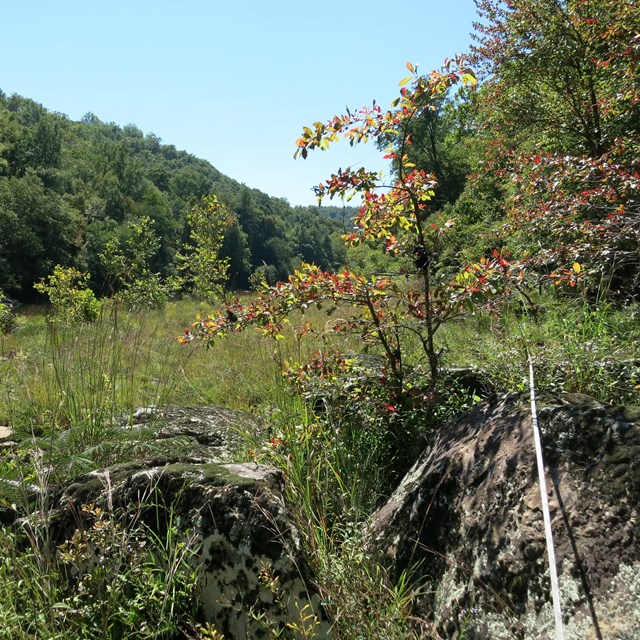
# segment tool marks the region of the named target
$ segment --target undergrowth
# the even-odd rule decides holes
[[[532,353],[538,391],[544,391],[587,394],[604,403],[619,404],[640,404],[640,308],[636,305],[617,307],[605,302],[592,306],[577,300],[558,300],[546,298],[541,301],[535,314],[528,314],[520,310],[508,309],[499,315],[476,317],[465,323],[445,328],[443,342],[448,360],[456,364],[477,365],[493,388],[500,393],[528,389],[526,348]]]
[[[0,337],[0,425],[7,427],[16,444],[0,450],[0,491],[4,512],[20,513],[14,525],[0,528],[0,638],[168,637],[180,628],[187,638],[222,638],[215,628],[197,625],[192,609],[193,564],[185,562],[194,546],[175,529],[173,537],[161,539],[123,514],[86,505],[79,534],[58,542],[51,534],[47,487],[89,470],[153,454],[153,432],[150,428],[122,429],[132,421],[134,408],[155,405],[219,405],[258,413],[268,424],[269,438],[250,433],[246,445],[247,458],[277,466],[284,473],[287,503],[336,638],[429,638],[424,621],[411,617],[412,600],[427,587],[406,574],[395,583],[367,549],[362,530],[372,511],[384,501],[434,432],[478,399],[476,391],[444,377],[435,404],[425,397],[421,359],[411,362],[404,406],[389,403],[379,353],[362,354],[357,341],[337,344],[321,332],[308,341],[290,330],[279,341],[266,341],[256,333],[234,334],[207,350],[175,340],[195,315],[193,303],[170,303],[165,310],[134,313],[105,304],[96,322],[71,326],[48,321],[39,313],[19,313],[12,331]],[[534,315],[516,307],[503,309],[500,315],[471,317],[443,328],[438,346],[445,368],[474,366],[485,388],[504,393],[527,388],[526,347],[532,352],[539,390],[589,394],[603,402],[638,404],[640,396],[640,309],[542,298]],[[167,565],[178,562],[171,617],[167,617]],[[407,459],[389,456],[400,448],[394,438],[407,443]],[[336,345],[349,357],[337,367],[332,364]],[[314,325],[323,326],[323,312],[309,309]],[[311,621],[303,637],[314,637],[315,624]]]
[[[18,516],[15,526],[0,529],[0,638],[39,639],[69,638],[142,639],[175,638],[181,627],[189,625],[197,606],[195,597],[197,544],[194,537],[179,529],[171,517],[165,533],[161,536],[141,521],[142,508],[148,509],[150,504],[131,505],[126,511],[92,504],[84,505],[76,517],[76,530],[69,538],[58,540],[60,525],[53,517],[52,505],[47,503],[48,478],[40,475],[35,497],[13,506]],[[40,474],[47,474],[45,467],[40,467]]]

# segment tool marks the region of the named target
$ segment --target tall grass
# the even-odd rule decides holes
[[[340,348],[357,354],[361,347],[355,337],[333,336],[322,312],[310,309],[306,317],[318,331],[304,339],[291,327],[281,341],[266,341],[256,332],[233,334],[209,348],[193,343],[181,347],[176,339],[203,308],[186,301],[169,304],[163,312],[130,312],[106,305],[97,323],[68,327],[52,325],[34,313],[21,320],[16,331],[0,339],[0,424],[11,426],[22,443],[18,451],[0,451],[0,493],[9,501],[26,504],[21,531],[5,528],[0,535],[0,547],[5,553],[0,572],[0,624],[16,632],[10,637],[64,637],[56,620],[70,617],[64,610],[69,602],[47,532],[46,484],[87,469],[105,466],[143,453],[151,442],[151,431],[120,429],[136,407],[154,405],[217,405],[250,411],[266,419],[269,435],[246,434],[246,454],[251,459],[276,465],[285,475],[286,501],[331,620],[334,638],[397,638],[428,637],[424,623],[411,617],[411,601],[422,588],[405,576],[395,585],[366,547],[361,528],[388,488],[388,463],[385,459],[385,420],[374,410],[375,398],[348,393],[326,391],[326,399],[349,406],[315,406],[283,383],[282,370],[285,363],[302,362],[315,350],[330,351],[338,339]],[[539,389],[587,393],[604,402],[640,403],[640,311],[636,308],[590,307],[577,302],[542,299],[540,313],[530,317],[516,308],[505,308],[499,316],[476,316],[443,327],[439,338],[445,366],[477,365],[498,392],[526,388],[525,345],[533,353]],[[444,389],[442,415],[464,406],[465,400]],[[415,406],[413,418],[420,427],[420,406]],[[84,611],[96,610],[90,599],[83,602]],[[175,550],[174,541],[167,541],[167,554]]]
[[[527,389],[526,349],[532,353],[536,375],[536,386],[541,391],[579,393],[589,395],[604,403],[623,404],[640,404],[640,310],[638,306],[616,307],[604,302],[594,306],[588,305],[579,300],[562,300],[543,298],[539,303],[539,312],[535,315],[528,315],[517,309],[507,307],[498,315],[472,317],[462,322],[443,327],[441,341],[447,363],[456,366],[477,365],[499,393]]]
[[[157,321],[149,315],[139,317],[123,312],[116,306],[106,305],[97,322],[70,326],[40,321],[27,322],[23,330],[17,333],[8,366],[2,413],[7,415],[13,427],[19,429],[47,428],[62,429],[72,425],[88,423],[98,426],[107,422],[141,404],[162,402],[167,395],[179,354]]]
[[[106,509],[86,504],[78,515],[78,527],[70,538],[61,543],[55,540],[51,506],[46,503],[46,492],[42,491],[37,495],[35,508],[27,508],[14,527],[0,528],[0,638],[13,639],[103,638],[116,640],[124,637],[145,640],[176,637],[180,631],[192,627],[195,609],[196,551],[195,538],[177,530],[175,523],[171,517],[164,535],[160,535],[141,522],[142,510],[150,507],[148,496],[125,511],[116,510],[107,503]],[[45,489],[47,478],[41,484]]]
[[[383,481],[384,471],[377,467],[375,456],[366,454],[363,448],[349,449],[349,443],[336,432],[338,425],[319,421],[299,397],[276,411],[273,436],[268,443],[255,442],[252,453],[255,459],[278,467],[286,478],[285,499],[292,519],[300,536],[306,558],[313,571],[314,581],[331,621],[332,638],[351,640],[403,640],[423,638],[424,622],[411,617],[411,602],[420,591],[420,585],[412,582],[406,573],[396,584],[367,547],[362,526],[374,508]]]

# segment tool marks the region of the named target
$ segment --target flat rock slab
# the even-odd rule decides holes
[[[14,431],[13,430],[6,426],[0,425],[0,441],[4,441],[12,437],[14,433]]]
[[[150,407],[137,409],[128,421],[129,428],[133,428],[152,425],[157,429],[157,440],[181,437],[185,437],[202,446],[210,449],[220,457],[231,458],[241,442],[243,433],[257,435],[264,431],[264,427],[259,420],[250,414],[240,411],[219,407],[190,407],[169,406],[165,407]]]

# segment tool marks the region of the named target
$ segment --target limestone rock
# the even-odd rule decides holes
[[[388,502],[374,514],[368,533],[371,546],[380,551],[397,574],[415,565],[414,577],[420,576],[429,583],[429,594],[420,599],[416,612],[432,620],[433,631],[448,639],[465,630],[465,638],[522,639],[554,637],[546,552],[528,395],[514,394],[477,405],[447,429],[443,429],[403,480]],[[640,637],[640,409],[606,407],[585,396],[548,396],[539,399],[539,419],[543,438],[551,512],[567,640],[610,638],[627,639]]]
[[[193,459],[200,457],[204,460],[228,461],[233,459],[240,441],[239,433],[244,432],[259,434],[264,428],[252,415],[240,411],[219,407],[188,407],[168,406],[166,407],[147,407],[136,410],[127,422],[127,428],[134,429],[154,424],[156,431],[156,438],[159,443],[172,439],[179,439],[189,444],[188,456]],[[181,451],[180,457],[185,457],[185,451]]]

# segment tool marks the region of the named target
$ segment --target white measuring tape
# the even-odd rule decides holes
[[[533,365],[531,357],[527,349],[530,379],[530,391],[531,409],[539,484],[542,506],[548,559],[551,585],[551,593],[554,613],[556,636],[556,640],[564,640],[564,635],[559,586],[553,540],[545,474],[540,433],[538,424]]]

